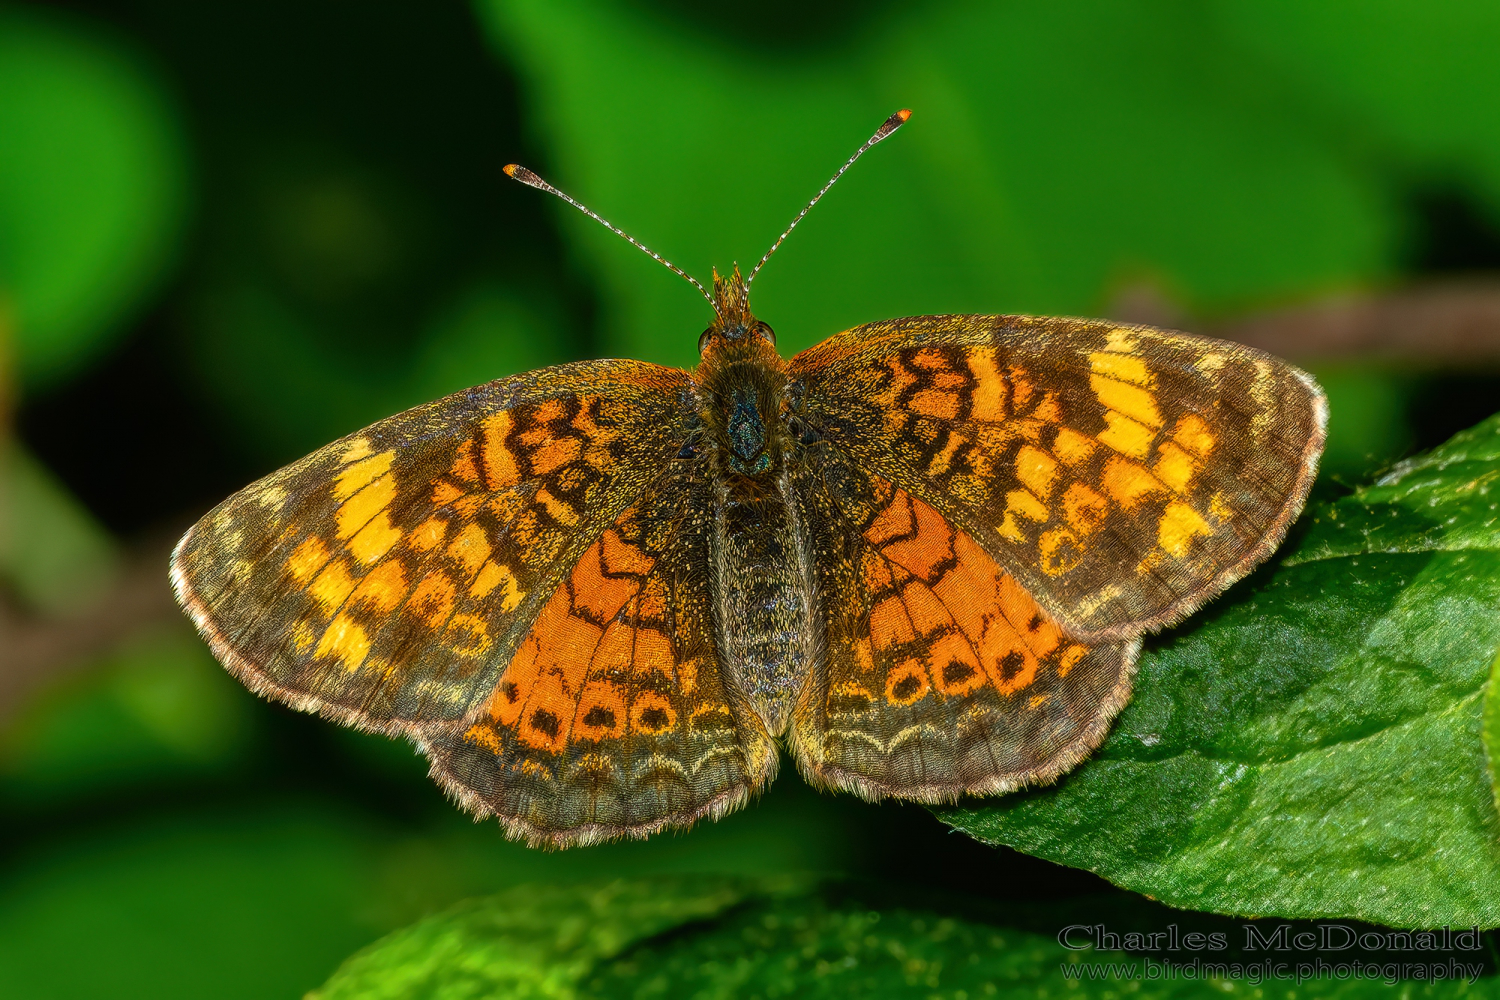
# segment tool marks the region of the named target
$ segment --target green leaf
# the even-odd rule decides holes
[[[571,887],[528,886],[462,905],[396,933],[350,959],[315,996],[318,1000],[439,997],[570,997],[595,965],[654,935],[713,916],[740,903],[755,891],[756,884],[747,880],[680,878]]]
[[[1498,809],[1500,806],[1500,653],[1497,654],[1491,668],[1489,681],[1486,690],[1483,721],[1483,732],[1486,754],[1489,766],[1492,787]]]
[[[1143,655],[1135,697],[1094,759],[1053,787],[964,808],[940,809],[941,818],[974,836],[1095,872],[1122,886],[1181,907],[1254,915],[1350,917],[1397,926],[1500,925],[1500,824],[1481,737],[1483,700],[1500,634],[1500,416],[1496,416],[1343,500],[1314,509],[1275,567],[1263,570],[1193,622],[1159,641]]]
[[[11,326],[20,380],[27,389],[42,388],[74,370],[102,347],[165,271],[175,250],[185,216],[187,157],[176,116],[160,85],[123,44],[77,19],[8,7],[0,11],[0,189],[0,333]]]
[[[1298,997],[1313,969],[1296,965],[1313,956],[1277,954],[1281,977],[1250,970],[1268,955],[1247,950],[1243,928],[1228,920],[1169,913],[1163,907],[1109,898],[1080,900],[1069,906],[998,905],[915,894],[892,886],[837,883],[803,885],[702,876],[561,887],[534,884],[466,903],[389,936],[350,958],[312,998],[331,1000],[344,997],[461,1000],[483,997],[622,998],[850,997],[929,998],[1073,996],[1157,998],[1195,996]],[[1389,961],[1414,955],[1347,951],[1321,955],[1331,968],[1317,987],[1319,996],[1373,997],[1412,973]],[[1469,985],[1487,996],[1495,980],[1461,983],[1486,972],[1485,958],[1470,951],[1418,955],[1425,967],[1443,962],[1435,982],[1407,984],[1407,996],[1464,996]],[[1094,923],[1122,932],[1159,932],[1157,945],[1138,954],[1093,950]],[[1212,951],[1185,950],[1179,943],[1192,932],[1220,935]],[[1331,971],[1335,962],[1345,963],[1340,982]],[[1356,959],[1362,972],[1350,978],[1349,968]],[[1069,948],[1060,940],[1070,924]]]

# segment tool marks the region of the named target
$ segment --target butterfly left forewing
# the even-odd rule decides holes
[[[669,464],[677,449],[686,373],[636,362],[593,362],[561,366],[476,387],[392,417],[326,447],[241,491],[211,511],[183,537],[172,559],[172,579],[180,600],[220,660],[250,688],[284,702],[363,727],[399,734],[451,727],[464,719],[493,689],[496,675],[567,571],[612,519]]]
[[[847,789],[872,798],[891,796],[934,802],[969,794],[994,794],[1053,778],[1077,763],[1100,742],[1114,715],[1128,700],[1138,642],[1132,640],[1085,644],[1068,638],[1027,592],[970,537],[922,500],[832,452],[825,452],[817,470],[802,486],[805,519],[812,539],[826,661],[795,712],[792,739],[800,767],[815,784]]]

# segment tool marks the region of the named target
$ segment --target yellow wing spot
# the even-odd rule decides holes
[[[1155,376],[1148,370],[1142,358],[1136,355],[1101,352],[1096,352],[1090,355],[1091,368],[1095,374],[1131,383],[1146,389],[1155,389]]]
[[[974,419],[986,422],[999,422],[1007,417],[1007,406],[1005,384],[997,369],[994,350],[990,349],[971,349],[967,356],[967,363],[974,380],[974,385],[971,396],[971,412]]]
[[[315,652],[318,658],[331,656],[340,660],[348,671],[353,672],[360,667],[369,653],[370,642],[364,628],[344,615],[338,615],[324,632]]]
[[[312,623],[305,620],[299,620],[291,628],[289,632],[294,650],[300,655],[305,655],[310,652],[317,638],[317,634]]]
[[[453,484],[444,481],[440,481],[434,485],[431,500],[433,506],[442,507],[447,506],[466,496],[465,492]]]
[[[1033,446],[1025,445],[1017,452],[1016,465],[1016,474],[1021,483],[1034,495],[1044,501],[1049,499],[1057,480],[1059,469],[1058,462],[1050,455]]]
[[[1076,465],[1089,459],[1098,446],[1093,439],[1074,430],[1065,427],[1060,429],[1052,445],[1053,452],[1067,465]]]
[[[1058,576],[1066,573],[1077,567],[1082,562],[1083,550],[1074,534],[1065,528],[1056,528],[1043,533],[1038,542],[1040,557],[1040,568],[1050,576]]]
[[[1107,461],[1103,471],[1102,482],[1105,490],[1116,503],[1127,510],[1133,509],[1145,496],[1165,490],[1165,486],[1141,465],[1116,456]]]
[[[1074,482],[1063,494],[1062,501],[1064,516],[1070,526],[1086,538],[1101,527],[1108,512],[1109,506],[1107,501],[1089,486]]]
[[[1059,678],[1065,678],[1077,664],[1087,656],[1088,649],[1080,645],[1072,644],[1067,647],[1061,657],[1056,673]]]
[[[301,543],[286,560],[286,568],[297,582],[305,585],[332,555],[323,540],[315,536],[310,536]]]
[[[456,614],[449,620],[447,631],[447,640],[452,651],[460,656],[469,657],[481,656],[489,650],[491,642],[487,627],[483,619],[474,614]]]
[[[565,438],[548,442],[528,455],[529,467],[534,474],[545,476],[576,461],[582,455],[582,444],[577,438]]]
[[[1056,394],[1048,391],[1043,397],[1032,409],[1031,414],[1032,419],[1045,423],[1056,424],[1062,422],[1062,410]]]
[[[1175,425],[1172,435],[1174,441],[1200,459],[1208,456],[1216,444],[1216,437],[1206,423],[1197,415],[1189,414],[1180,418]]]
[[[476,523],[470,522],[447,549],[447,554],[462,565],[471,576],[476,573],[490,556],[492,548],[482,528]]]
[[[1091,375],[1090,385],[1101,404],[1153,429],[1160,428],[1163,422],[1158,409],[1155,396],[1151,391],[1116,379],[1099,375]]]
[[[399,606],[408,589],[404,568],[400,560],[390,560],[381,564],[360,581],[350,597],[348,607],[370,606],[381,612],[390,612]]]
[[[1104,415],[1107,424],[1106,429],[1098,434],[1098,440],[1118,453],[1137,459],[1144,459],[1148,456],[1151,443],[1155,435],[1153,431],[1135,420],[1115,410],[1107,410]]]
[[[1175,501],[1167,505],[1161,518],[1158,530],[1159,547],[1180,560],[1189,554],[1193,538],[1212,534],[1212,528],[1195,509],[1183,501]]]
[[[577,511],[568,503],[554,496],[550,491],[544,487],[539,489],[535,495],[536,502],[555,520],[567,527],[574,527],[580,519]]]
[[[1210,511],[1220,522],[1226,522],[1232,519],[1234,515],[1234,511],[1227,500],[1226,495],[1221,491],[1213,494],[1210,499],[1209,504]]]
[[[873,695],[867,688],[857,682],[849,680],[843,680],[832,687],[830,694],[836,697],[851,698],[858,698],[873,700]]]
[[[462,739],[466,742],[484,747],[497,756],[502,753],[502,745],[497,734],[493,728],[481,723],[476,723],[468,728],[464,733]]]
[[[373,450],[371,443],[367,438],[360,437],[355,439],[347,444],[339,459],[340,464],[347,464],[363,458],[371,454]]]
[[[336,475],[333,490],[334,497],[341,502],[346,500],[389,471],[394,461],[396,451],[388,450],[376,455],[372,455],[347,466]]]
[[[554,422],[565,415],[565,403],[560,399],[549,399],[539,404],[531,416],[531,421],[538,424]]]
[[[856,662],[861,672],[869,673],[874,667],[871,644],[868,638],[862,638],[855,641],[853,650]]]
[[[347,561],[340,560],[330,563],[321,571],[308,588],[308,593],[321,605],[326,615],[332,615],[345,601],[354,587],[354,581],[350,574]]]
[[[676,667],[676,677],[681,694],[692,696],[696,691],[699,670],[703,661],[697,658],[690,658],[678,663]]]
[[[1133,354],[1139,352],[1139,345],[1136,333],[1132,330],[1121,328],[1114,328],[1109,331],[1105,348],[1109,352],[1128,354]]]
[[[1012,490],[1007,493],[1007,503],[1005,515],[999,533],[1004,537],[1019,544],[1025,541],[1025,533],[1017,520],[1017,516],[1039,523],[1045,522],[1049,516],[1048,510],[1042,502],[1027,490]]]
[[[1175,492],[1183,495],[1188,492],[1198,472],[1197,464],[1187,452],[1171,441],[1162,443],[1158,448],[1158,458],[1152,468],[1153,474]]]
[[[395,479],[388,473],[370,483],[343,503],[335,514],[338,536],[344,539],[350,538],[362,528],[379,512],[388,506],[397,493]]]
[[[414,590],[409,601],[409,608],[435,629],[447,620],[453,609],[456,589],[450,578],[443,572],[434,570],[425,577]]]
[[[934,389],[924,389],[913,394],[910,403],[910,409],[919,414],[933,418],[950,420],[956,418],[959,410],[959,399],[957,394]]]
[[[502,588],[500,594],[500,605],[503,612],[513,611],[525,597],[525,592],[521,590],[515,577],[508,566],[491,561],[486,563],[479,573],[470,589],[471,597],[484,598],[498,587]]]
[[[1255,374],[1250,386],[1250,395],[1258,407],[1252,418],[1251,425],[1252,436],[1258,439],[1263,436],[1270,427],[1277,414],[1275,395],[1275,372],[1269,361],[1258,358],[1255,362]]]
[[[454,461],[450,469],[451,474],[471,485],[478,485],[479,477],[474,458],[474,443],[471,439],[463,442],[458,450]]]
[[[408,546],[418,551],[427,552],[441,545],[446,538],[447,522],[440,518],[429,518],[410,533],[407,539]]]
[[[349,550],[361,562],[368,565],[379,561],[402,536],[402,532],[391,525],[387,512],[382,510],[365,525],[349,542]]]
[[[515,484],[519,478],[514,457],[506,441],[512,427],[511,414],[506,410],[485,419],[482,430],[482,449],[488,488],[492,491],[499,491]]]
[[[279,486],[270,486],[261,490],[256,497],[257,502],[263,507],[269,509],[280,506],[287,498],[288,494],[286,490]]]
[[[1051,696],[1047,694],[1039,694],[1030,697],[1027,702],[1027,708],[1033,710],[1040,707],[1048,701]]]

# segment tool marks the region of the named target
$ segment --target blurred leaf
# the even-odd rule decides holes
[[[54,831],[7,855],[0,876],[0,979],[7,997],[88,998],[237,998],[295,997],[324,978],[339,958],[380,931],[360,920],[357,910],[372,895],[364,877],[383,840],[377,824],[333,810],[261,802],[242,808],[219,806],[150,816],[138,824],[121,825],[117,809],[87,812],[90,822]],[[79,942],[87,941],[87,957],[79,957]]]
[[[200,360],[237,417],[246,424],[247,437],[275,455],[297,454],[391,414],[471,386],[568,359],[562,320],[527,297],[488,279],[482,279],[436,305],[409,343],[397,350],[367,343],[348,345],[330,344],[320,333],[316,319],[266,286],[246,283],[218,288],[200,304]]]
[[[802,204],[884,117],[903,105],[916,111],[910,125],[858,165],[791,240],[756,285],[757,312],[777,329],[783,347],[794,351],[856,323],[893,315],[967,311],[1088,312],[1102,309],[1112,285],[1146,274],[1181,292],[1196,311],[1215,310],[1383,276],[1392,258],[1394,223],[1372,180],[1278,82],[1265,61],[1248,53],[1211,14],[1194,5],[1050,5],[950,3],[883,12],[823,46],[770,50],[703,35],[683,20],[621,0],[575,0],[537,6],[488,0],[480,5],[495,41],[526,78],[534,125],[551,145],[552,163],[534,164],[568,191],[693,273],[753,263]],[[661,268],[562,204],[554,206],[564,230],[598,273],[611,349],[657,361],[692,362],[696,334],[710,318],[703,303]]]
[[[1294,998],[1305,994],[1283,955],[1283,978],[1263,977],[1261,956],[1230,952],[1227,936],[1221,951],[1145,956],[1065,948],[1059,931],[1080,918],[1158,916],[1144,906],[1132,914],[1104,901],[1068,910],[1030,906],[983,907],[972,901],[914,898],[890,887],[698,878],[623,881],[563,887],[532,884],[464,904],[391,935],[350,958],[313,997],[328,1000],[345,997],[450,1000],[485,997],[633,997],[891,997],[931,998],[1072,996],[1083,997],[1162,997],[1229,996]],[[1342,983],[1329,974],[1318,983],[1317,996],[1377,997],[1401,980],[1401,964],[1377,965],[1374,980],[1349,979],[1347,952]],[[1474,983],[1442,981],[1405,984],[1407,996],[1462,996]],[[1486,972],[1482,957],[1462,953],[1464,977]],[[1193,958],[1219,966],[1208,971],[1188,963]],[[1487,996],[1494,982],[1484,979],[1478,987]],[[1183,915],[1189,929],[1199,918]]]
[[[613,843],[583,851],[539,852],[506,840],[494,823],[476,824],[455,812],[423,774],[412,776],[426,809],[412,813],[410,795],[386,773],[369,783],[368,808],[351,806],[351,770],[299,753],[308,745],[255,742],[252,760],[263,764],[291,751],[281,770],[256,780],[239,767],[232,780],[216,786],[189,778],[186,797],[118,782],[59,814],[10,812],[5,819],[14,841],[0,862],[0,994],[53,999],[142,996],[154,999],[298,996],[328,977],[341,958],[377,937],[470,897],[537,880],[565,884],[584,879],[711,872],[744,879],[807,870],[838,870],[869,825],[870,807],[846,797],[820,796],[790,776],[749,808],[685,836]],[[107,757],[119,729],[103,731],[95,752]],[[70,961],[81,939],[90,941],[88,961]],[[127,757],[136,753],[128,732],[118,747]]]
[[[252,733],[251,700],[223,672],[185,624],[143,631],[96,665],[31,699],[18,716],[8,721],[0,743],[0,790],[11,804],[51,802],[162,780],[185,772],[200,772],[234,763],[246,752]]]
[[[110,583],[119,565],[119,555],[111,538],[55,478],[18,445],[0,438],[0,577],[22,601],[39,611],[56,614],[79,610]]]
[[[160,85],[123,44],[76,18],[6,5],[0,8],[0,194],[0,294],[13,314],[20,380],[27,390],[40,389],[74,371],[123,329],[123,322],[165,272],[181,234],[186,198],[186,154],[175,115]]]
[[[1232,597],[1143,655],[1135,698],[1096,757],[1053,787],[978,806],[940,810],[941,818],[974,836],[1088,870],[1175,906],[1241,914],[1355,918],[1397,926],[1500,925],[1500,822],[1481,742],[1482,701],[1500,631],[1500,420],[1498,415],[1343,500],[1312,510],[1304,535]]]
[[[1491,71],[1490,58],[1500,34],[1500,8],[1486,0],[1448,0],[1439,4],[1409,4],[1391,0],[1306,4],[1288,0],[1238,0],[1217,5],[1222,29],[1253,50],[1276,75],[1302,95],[1306,113],[1316,114],[1334,137],[1363,152],[1374,152],[1409,170],[1435,172],[1445,181],[1455,174],[1487,193],[1492,209],[1500,212],[1500,119],[1483,111],[1500,103],[1500,77]],[[1350,30],[1353,17],[1358,19],[1358,30]]]

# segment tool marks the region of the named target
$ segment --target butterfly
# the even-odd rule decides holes
[[[361,729],[410,738],[429,759],[432,777],[468,811],[497,817],[509,835],[554,848],[652,832],[729,812],[774,778],[782,744],[816,786],[932,803],[1053,781],[1092,752],[1129,698],[1142,635],[1181,620],[1268,556],[1303,505],[1324,443],[1326,399],[1310,376],[1257,350],[1196,336],[1104,321],[979,315],[920,316],[859,325],[787,360],[748,304],[749,284],[781,242],[857,158],[907,120],[899,111],[844,164],[746,277],[714,275],[712,291],[523,167],[507,166],[510,176],[564,198],[696,285],[715,310],[693,372],[626,360],[576,362],[494,381],[393,416],[327,446],[233,495],[191,527],[174,551],[170,573],[178,599],[220,661],[254,692]]]

